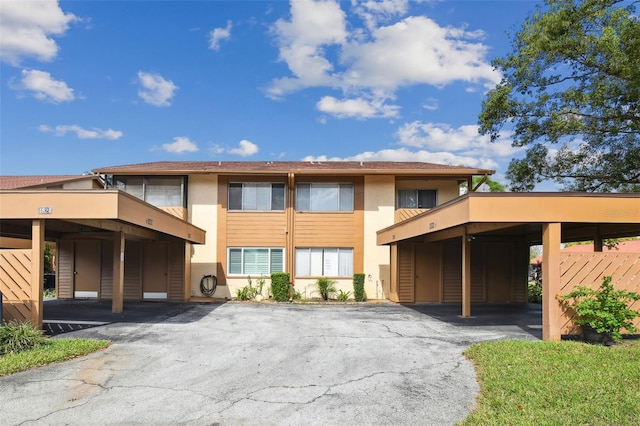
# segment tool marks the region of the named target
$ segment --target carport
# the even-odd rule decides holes
[[[164,292],[148,291],[152,298],[160,294],[169,300],[189,300],[191,245],[205,243],[205,232],[196,226],[121,191],[113,190],[98,191],[90,190],[0,190],[0,290],[3,295],[3,312],[5,319],[28,320],[40,328],[43,318],[44,241],[54,241],[58,248],[57,289],[61,298],[85,297],[111,298],[113,314],[122,312],[128,289],[134,288],[140,282],[145,262],[150,266],[145,270],[154,271],[154,265],[161,265],[159,279],[167,284]],[[124,265],[134,260],[139,265],[127,277]],[[132,252],[128,247],[148,247],[147,251]],[[86,272],[81,283],[78,271],[81,266]],[[133,299],[141,290],[128,296]]]
[[[566,294],[576,285],[599,286],[603,276],[612,276],[616,287],[640,291],[640,253],[602,253],[603,239],[640,236],[640,194],[534,193],[471,193],[378,232],[377,245],[389,245],[391,250],[391,272],[390,299],[403,304],[419,301],[461,303],[461,317],[471,317],[472,302],[495,303],[526,303],[527,293],[529,247],[538,244],[543,245],[543,340],[556,340],[574,331],[571,312],[564,311],[557,299],[557,295]],[[560,253],[561,242],[594,240],[596,253]]]

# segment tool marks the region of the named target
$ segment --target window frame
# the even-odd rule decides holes
[[[306,278],[329,277],[343,279],[353,277],[355,251],[353,247],[295,247],[295,267],[294,276],[297,278]],[[338,274],[325,275],[326,259],[325,252],[329,250],[336,250],[335,254],[338,264],[336,267]],[[317,251],[322,250],[321,271],[321,275],[313,274],[312,255],[313,251]],[[302,250],[307,250],[308,256],[308,274],[301,274],[299,270],[300,266],[299,257],[298,257]],[[345,268],[347,269],[344,275],[340,275],[340,270],[346,266],[340,263],[341,256],[341,252],[350,254],[350,264]]]
[[[227,185],[227,210],[233,212],[284,212],[286,209],[286,202],[287,192],[286,184],[283,182],[250,182],[230,181]],[[245,198],[245,188],[253,185],[254,187],[269,185],[270,205],[270,209],[267,210],[263,209],[245,209],[244,196]],[[232,203],[231,200],[232,196],[231,193],[232,187],[236,186],[239,185],[241,190],[240,208],[231,208]],[[282,208],[274,209],[274,185],[282,186]],[[257,205],[257,191],[256,193],[256,207]]]
[[[296,184],[295,193],[296,200],[295,205],[296,211],[305,212],[311,212],[315,213],[319,212],[342,213],[353,213],[355,210],[355,184],[352,182],[301,182]],[[312,192],[315,187],[317,190],[323,188],[328,189],[332,189],[332,187],[336,189],[336,199],[337,209],[314,209]],[[343,190],[348,188],[350,192],[347,204],[348,205],[342,206],[343,198]],[[308,187],[308,196],[301,197],[300,192],[301,187]],[[301,207],[301,199],[304,199],[305,204],[309,204]]]
[[[189,176],[181,175],[111,175],[107,177],[107,187],[110,189],[117,189],[127,193],[149,204],[159,207],[187,207],[187,199],[188,177]],[[158,206],[147,201],[148,187],[152,186],[152,182],[157,179],[180,179],[180,193],[181,205],[166,205]],[[126,190],[127,181],[131,179],[141,180],[139,195],[132,191],[132,192]]]
[[[396,192],[396,210],[401,209],[430,209],[436,207],[438,204],[438,189],[420,188],[399,188]],[[414,191],[414,195],[416,202],[416,207],[404,207],[400,205],[401,199],[400,195],[402,191]],[[433,195],[434,202],[433,206],[427,207],[419,207],[420,196],[420,192],[425,192],[432,193]]]
[[[264,275],[268,276],[272,273],[277,272],[284,272],[286,269],[286,251],[284,247],[264,247],[242,246],[231,246],[227,248],[227,276],[236,277],[250,275],[258,275],[258,273],[245,272],[245,251],[250,250],[268,250],[268,256],[267,273],[259,275]],[[240,264],[241,268],[241,272],[231,272],[231,250],[241,250],[241,259]],[[276,250],[280,250],[282,254],[282,271],[276,271],[272,270],[273,262],[272,253]]]

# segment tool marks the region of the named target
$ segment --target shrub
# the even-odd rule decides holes
[[[364,286],[365,278],[365,273],[357,273],[353,275],[354,297],[357,302],[361,302],[365,300]]]
[[[263,287],[265,283],[265,279],[262,276],[256,280],[256,287],[253,287],[250,275],[247,279],[249,284],[236,291],[236,299],[243,301],[251,300],[255,300],[257,296],[262,294]]]
[[[289,273],[283,272],[277,273],[271,273],[271,293],[275,301],[285,301],[289,300],[289,283],[290,277]]]
[[[336,292],[336,281],[330,279],[325,277],[317,278],[315,285],[318,292],[323,300],[327,301],[330,295]]]
[[[528,301],[531,303],[542,303],[542,287],[538,282],[534,281],[530,281],[528,284]]]
[[[4,354],[15,353],[25,350],[34,348],[39,346],[45,342],[46,338],[41,330],[37,329],[33,324],[26,322],[11,321],[0,326],[0,355]]]
[[[337,300],[341,302],[346,302],[348,299],[351,293],[349,291],[345,292],[344,290],[339,290],[339,292],[336,297]]]

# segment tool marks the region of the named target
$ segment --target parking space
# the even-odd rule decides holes
[[[483,326],[456,323],[453,307],[442,306],[445,310],[429,312],[429,305],[404,306],[393,304],[359,305],[307,305],[227,303],[175,305],[177,312],[143,316],[143,312],[131,313],[130,321],[111,321],[106,324],[69,332],[64,336],[107,338],[114,342],[110,348],[83,358],[1,378],[0,406],[12,408],[0,411],[0,424],[11,425],[32,421],[38,424],[255,424],[454,424],[468,415],[479,391],[472,364],[461,354],[473,342],[509,338],[536,338],[517,324],[487,324]],[[159,304],[144,303],[140,310],[161,308]]]

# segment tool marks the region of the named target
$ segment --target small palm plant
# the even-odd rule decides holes
[[[326,301],[328,300],[330,295],[336,292],[336,281],[330,279],[325,277],[322,277],[317,279],[315,284],[318,292],[323,300]]]

